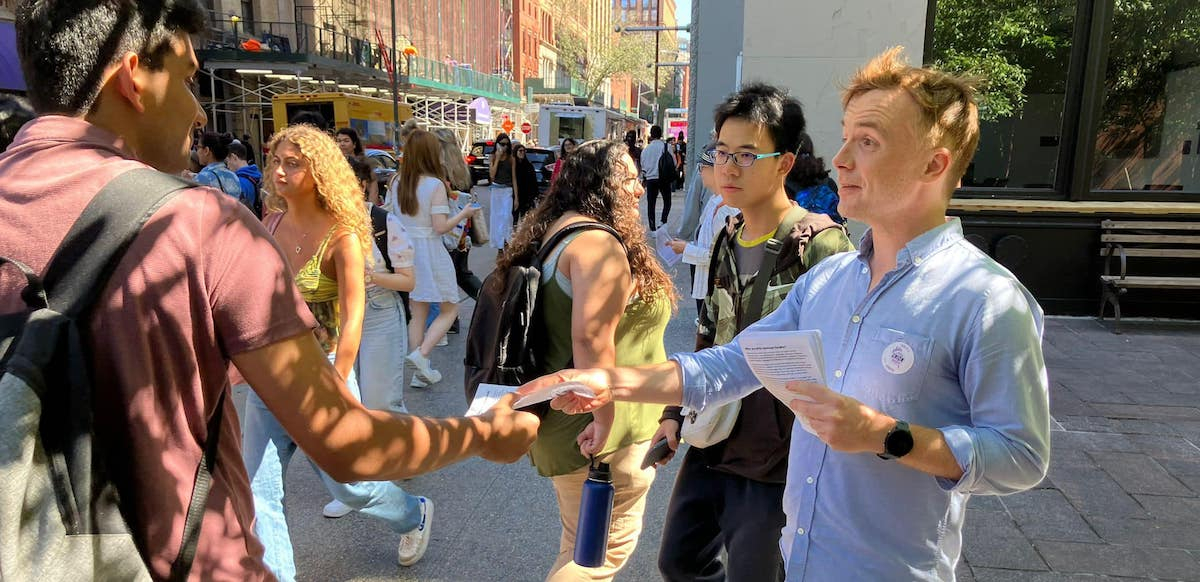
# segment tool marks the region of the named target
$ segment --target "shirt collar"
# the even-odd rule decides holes
[[[65,142],[88,145],[110,150],[128,159],[137,159],[128,147],[124,138],[104,128],[91,123],[81,118],[58,115],[42,115],[26,123],[16,136],[10,150],[35,142]]]
[[[203,170],[213,170],[223,168],[227,168],[222,160],[221,161],[213,162],[207,165]]]
[[[918,265],[930,256],[964,238],[960,219],[956,217],[947,217],[946,222],[923,233],[907,243],[897,254],[897,268],[913,263]],[[873,235],[872,230],[868,229],[861,238],[859,246],[858,259],[865,264],[869,264],[869,260],[874,252]]]

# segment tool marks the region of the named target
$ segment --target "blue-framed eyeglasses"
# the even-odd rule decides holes
[[[713,149],[708,152],[715,166],[723,165],[732,160],[735,165],[744,168],[749,168],[757,161],[761,159],[774,157],[782,155],[784,152],[776,152],[765,154],[757,154],[750,152],[741,152],[731,153],[716,149]]]

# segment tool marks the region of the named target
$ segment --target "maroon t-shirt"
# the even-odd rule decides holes
[[[231,356],[302,334],[315,325],[292,280],[281,252],[263,226],[235,199],[207,187],[183,191],[150,218],[121,261],[98,302],[88,333],[94,364],[96,431],[111,454],[108,463],[122,496],[123,510],[155,578],[166,578],[181,544],[183,525],[211,415],[221,392],[228,390],[227,370]],[[40,273],[84,207],[109,180],[122,172],[141,167],[118,136],[80,119],[46,115],[27,124],[0,159],[0,254],[22,261]],[[271,579],[262,562],[263,547],[252,532],[254,513],[247,473],[241,455],[238,421],[231,397],[226,397],[217,463],[194,565],[192,579],[241,581]],[[25,286],[15,269],[0,269],[0,314],[22,310],[18,292]]]

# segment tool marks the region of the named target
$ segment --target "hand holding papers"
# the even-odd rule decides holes
[[[659,256],[662,260],[665,268],[669,269],[681,261],[682,255],[676,252],[671,245],[673,238],[668,232],[667,226],[664,225],[655,231],[656,246]]]
[[[507,386],[492,384],[482,383],[478,385],[476,394],[468,410],[464,415],[468,417],[482,414],[491,408],[506,394],[516,391],[517,386]]]
[[[783,403],[788,404],[797,399],[811,400],[786,389],[787,382],[802,381],[825,385],[823,345],[819,329],[792,331],[748,332],[742,334],[738,339],[748,365],[765,388]],[[805,430],[815,434],[805,418],[798,415],[798,419]]]
[[[588,398],[593,398],[597,395],[591,388],[584,384],[579,382],[567,382],[543,387],[525,395],[513,404],[513,408],[518,409],[544,402],[569,393],[573,393]]]

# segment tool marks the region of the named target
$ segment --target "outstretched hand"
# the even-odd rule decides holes
[[[538,378],[521,386],[515,393],[517,399],[542,389],[567,382],[576,382],[586,385],[595,392],[596,397],[587,397],[571,392],[555,398],[551,400],[551,407],[569,414],[579,414],[590,413],[612,402],[612,395],[607,376],[601,370],[585,370],[567,369]]]
[[[798,396],[789,403],[789,407],[797,414],[804,417],[820,439],[835,451],[851,453],[869,452],[882,453],[883,437],[889,428],[895,424],[895,420],[851,397],[840,394],[822,385],[805,382],[788,382],[786,389]]]
[[[514,393],[503,396],[491,409],[477,417],[485,423],[484,444],[479,456],[490,461],[500,463],[513,463],[526,454],[537,436],[540,421],[536,415],[515,410],[511,407],[518,397]]]

